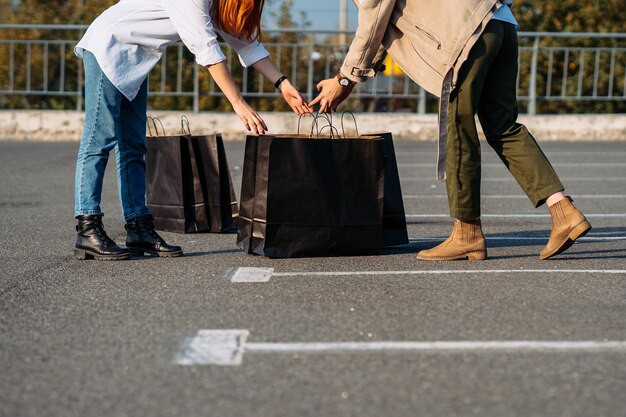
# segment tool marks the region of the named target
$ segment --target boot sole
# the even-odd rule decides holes
[[[182,250],[174,252],[159,252],[133,248],[128,248],[132,257],[143,257],[145,253],[147,253],[152,256],[157,257],[167,257],[165,258],[174,257],[179,257],[184,255]]]
[[[592,228],[590,224],[587,220],[584,220],[575,227],[572,230],[560,245],[551,252],[546,255],[540,257],[541,260],[545,260],[557,255],[563,252],[571,247],[577,239],[586,235]]]
[[[440,261],[463,260],[476,261],[487,260],[487,251],[473,251],[469,252],[459,255],[455,256],[439,257],[426,257],[418,255],[415,257],[419,260]]]
[[[74,249],[74,255],[76,259],[81,260],[90,260],[94,259],[95,260],[112,261],[127,260],[131,258],[131,254],[127,253],[118,255],[104,255],[82,249]]]

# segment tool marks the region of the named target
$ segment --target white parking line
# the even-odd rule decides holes
[[[269,281],[273,273],[273,268],[267,268],[245,267],[240,267],[235,270],[231,277],[231,282],[265,282]]]
[[[521,213],[517,214],[481,214],[481,218],[551,218],[550,214],[526,214]],[[448,218],[451,217],[447,214],[407,214],[405,218]],[[590,218],[626,218],[626,213],[622,213],[618,214],[585,214],[585,217]]]
[[[515,274],[519,273],[538,274],[557,274],[561,273],[572,274],[608,274],[613,275],[626,274],[626,270],[578,269],[517,269],[469,270],[465,269],[459,270],[421,270],[373,271],[369,270],[359,271],[305,271],[283,272],[275,272],[273,268],[257,267],[239,267],[234,273],[229,276],[231,282],[246,283],[257,282],[269,282],[271,278],[275,277],[328,276],[378,276],[401,275],[438,275],[461,274]]]
[[[626,177],[562,177],[561,180],[565,182],[586,181],[615,181],[626,182]],[[439,183],[433,176],[408,177],[400,176],[401,181],[425,181],[435,183]],[[507,177],[491,177],[493,178],[486,177],[481,179],[482,182],[501,182],[516,181],[511,175]],[[434,170],[434,164],[433,167]]]
[[[485,236],[487,241],[539,241],[548,240],[549,236]],[[626,240],[626,236],[596,236],[588,235],[583,237],[579,237],[576,241],[617,241]],[[438,241],[447,239],[447,236],[443,237],[413,237],[409,238],[409,242]]]
[[[613,162],[601,163],[586,163],[582,162],[578,163],[568,162],[567,163],[563,162],[564,163],[552,163],[551,166],[562,167],[601,167],[605,168],[610,167],[625,167],[626,163]],[[396,165],[400,168],[416,167],[421,168],[428,167],[432,167],[435,165],[432,163],[399,163]],[[480,167],[499,167],[506,168],[504,164],[500,163],[483,163]]]
[[[544,150],[547,156],[551,157],[559,155],[582,155],[587,157],[591,155],[597,156],[604,155],[612,156],[615,155],[626,155],[626,151],[595,151],[591,150],[577,151],[552,151],[552,152]],[[404,151],[396,149],[396,156],[413,155],[437,155],[437,152],[427,151]]]
[[[579,199],[622,199],[626,198],[626,195],[622,194],[610,194],[600,195],[588,194],[586,195],[573,195],[571,196],[574,200]],[[520,194],[514,195],[481,195],[481,199],[523,199],[525,200],[529,198],[524,195]],[[408,199],[447,199],[448,197],[444,193],[439,195],[403,195],[403,198]]]
[[[312,352],[332,354],[346,352],[379,352],[383,351],[441,353],[455,352],[460,353],[468,352],[477,353],[500,352],[556,352],[560,353],[575,352],[596,353],[613,352],[626,353],[626,341],[588,340],[528,340],[442,341],[392,341],[370,342],[329,342],[259,343],[247,342],[250,332],[244,329],[234,330],[200,330],[195,337],[186,340],[181,350],[175,355],[174,363],[187,366],[206,365],[238,366],[242,364],[243,356],[245,352],[276,353]]]

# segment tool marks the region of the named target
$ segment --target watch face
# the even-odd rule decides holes
[[[344,87],[347,87],[349,85],[350,81],[346,78],[340,78],[339,80],[339,84]]]

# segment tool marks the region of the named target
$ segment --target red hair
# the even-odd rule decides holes
[[[211,15],[217,28],[218,28],[229,34],[251,42],[261,37],[261,16],[264,5],[264,0],[213,0],[211,11]]]

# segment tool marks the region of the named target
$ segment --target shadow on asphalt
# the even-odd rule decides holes
[[[380,254],[381,256],[385,256],[401,254],[405,254],[409,253],[416,254],[419,250],[426,249],[431,246],[433,246],[431,242],[427,242],[424,244],[416,245],[415,243],[411,243],[403,245],[382,248]]]
[[[543,246],[547,241],[550,230],[528,230],[514,232],[515,236],[537,237],[537,242],[522,241],[513,239],[509,240],[491,240],[488,244],[488,249],[516,247]],[[574,252],[570,248],[565,256],[561,255],[554,259],[563,260],[588,259],[622,259],[626,258],[626,249],[583,251]],[[414,243],[381,249],[381,256],[412,253],[416,253],[423,249],[427,249],[435,246],[447,238],[441,235],[439,239],[435,238],[431,241]],[[622,236],[626,235],[626,227],[594,227],[592,230],[593,236],[589,236],[587,242],[576,242],[578,248],[593,240],[594,236],[600,238]],[[488,258],[492,260],[499,259],[510,259],[517,258],[538,257],[538,253],[531,253],[510,255],[494,256],[490,253]],[[486,235],[487,239],[501,237],[509,237],[514,234],[510,232],[505,232],[501,233],[491,233]],[[594,256],[605,253],[616,253],[615,255],[609,256]]]
[[[494,247],[490,245],[488,248],[488,260],[510,259],[521,258],[535,258],[539,259],[539,252],[528,253],[524,254],[506,255],[499,255],[495,256],[494,257],[493,252],[489,251],[489,249]]]
[[[546,238],[550,232],[549,230],[528,230],[514,232],[516,236],[538,237],[537,242],[532,242],[516,240],[491,240],[488,245],[488,249],[515,247],[541,246],[545,244]],[[418,242],[414,242],[407,244],[382,248],[379,256],[387,256],[407,254],[415,254],[421,250],[431,248],[444,241],[447,237],[442,235],[430,241]],[[616,252],[620,255],[610,256],[582,256],[577,258],[560,256],[557,258],[561,260],[588,259],[621,259],[626,258],[626,249],[571,252],[571,248],[566,255],[595,255],[603,253],[611,253]],[[604,227],[600,228],[593,228],[592,232],[595,237],[603,237],[622,236],[626,235],[626,227]],[[239,248],[208,251],[185,252],[183,257],[198,257],[225,254],[243,253]],[[490,253],[488,259],[508,259],[534,257],[538,256],[538,252],[520,254],[495,256]],[[491,233],[486,235],[487,239],[497,237],[509,237],[514,233],[509,232],[502,233]],[[135,260],[149,259],[154,257],[147,255],[140,258],[132,258]],[[577,245],[585,244],[585,242],[578,242]]]
[[[225,254],[243,252],[239,249],[227,249],[225,250],[206,251],[198,252],[185,252],[183,256],[186,257],[196,257],[214,255]]]
[[[607,250],[585,251],[575,252],[569,251],[565,253],[565,256],[559,256],[558,259],[563,260],[589,259],[626,259],[626,249],[616,249],[614,250]],[[620,255],[602,256],[595,256],[593,255],[604,254],[607,253],[620,253]],[[577,256],[575,257],[567,257],[567,255]],[[591,256],[585,256],[589,254]]]

